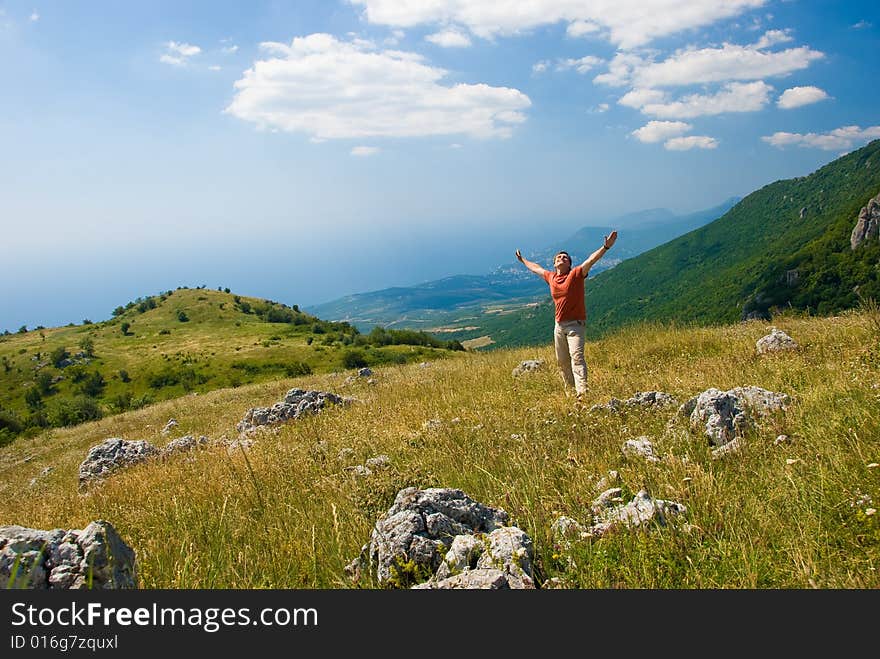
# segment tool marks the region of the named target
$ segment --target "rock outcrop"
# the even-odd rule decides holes
[[[56,530],[46,531],[14,526],[0,526],[0,588],[59,589],[137,589],[137,577],[134,551],[122,540],[109,522],[99,520],[91,523],[83,530]]]
[[[360,556],[347,566],[346,571],[356,581],[367,571],[382,585],[409,586],[432,589],[465,588],[533,588],[532,564],[533,556],[532,541],[519,528],[506,526],[510,516],[503,510],[490,507],[475,501],[459,489],[443,488],[418,489],[411,486],[398,492],[393,505],[375,524],[369,544],[365,545]]]
[[[536,360],[525,360],[513,369],[512,374],[515,378],[526,373],[535,372],[541,370],[544,364],[543,360],[538,359]]]
[[[713,446],[719,447],[739,436],[758,418],[780,410],[785,410],[790,402],[789,395],[769,391],[756,386],[746,386],[724,391],[715,388],[711,388],[692,398],[679,408],[676,418],[687,418],[692,429],[703,432]]]
[[[283,400],[274,404],[269,408],[254,407],[248,410],[243,419],[237,424],[236,428],[241,435],[253,434],[259,427],[282,423],[292,419],[296,419],[305,414],[318,413],[329,404],[341,404],[345,402],[343,398],[333,393],[311,390],[307,391],[296,388],[288,391]]]
[[[756,349],[758,355],[788,350],[793,350],[798,348],[798,344],[785,332],[772,327],[770,333],[760,339],[756,343]]]
[[[679,515],[686,516],[687,510],[685,506],[677,502],[655,499],[645,490],[640,490],[628,504],[620,504],[620,488],[614,488],[601,495],[591,506],[591,520],[587,527],[571,517],[563,516],[554,521],[550,529],[557,543],[564,547],[568,546],[572,541],[599,538],[609,533],[628,528],[649,528],[652,522],[662,526],[667,525],[671,517]]]
[[[877,196],[870,200],[866,206],[862,208],[852,232],[850,241],[852,250],[857,249],[859,245],[868,240],[877,240],[880,235],[880,193]]]
[[[595,405],[590,408],[590,412],[605,410],[615,412],[619,412],[629,408],[663,408],[678,405],[678,401],[670,394],[660,391],[649,391],[645,392],[637,392],[631,398],[624,400],[612,397],[608,403]]]
[[[108,438],[102,443],[92,447],[79,467],[79,482],[81,486],[90,481],[101,479],[113,472],[123,467],[138,463],[159,455],[161,450],[144,440],[131,441],[118,438]]]

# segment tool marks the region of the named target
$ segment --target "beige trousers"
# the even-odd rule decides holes
[[[554,334],[554,342],[557,361],[563,379],[566,386],[574,387],[577,394],[581,394],[587,392],[587,368],[584,355],[585,339],[585,321],[575,320],[555,323]]]

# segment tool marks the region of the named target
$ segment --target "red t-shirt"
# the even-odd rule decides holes
[[[586,320],[584,275],[581,266],[576,266],[570,270],[567,275],[560,275],[553,271],[544,271],[544,278],[550,286],[551,295],[555,305],[555,321],[560,322],[575,320]]]

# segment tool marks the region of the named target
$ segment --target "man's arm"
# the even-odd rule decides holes
[[[604,237],[603,245],[589,256],[581,265],[582,271],[585,279],[590,269],[613,245],[616,241],[617,237],[617,231],[613,230],[609,235]]]
[[[543,277],[547,271],[539,265],[523,257],[519,249],[516,249],[516,258],[532,272],[537,275]]]

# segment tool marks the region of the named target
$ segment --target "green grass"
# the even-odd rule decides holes
[[[503,508],[534,541],[539,586],[552,577],[573,588],[880,588],[880,527],[872,510],[880,500],[880,462],[880,328],[875,308],[831,318],[780,317],[773,322],[801,344],[797,351],[758,357],[754,344],[770,327],[758,322],[700,328],[655,324],[630,327],[587,345],[590,387],[585,408],[575,408],[552,368],[514,379],[510,371],[524,359],[539,358],[553,364],[551,345],[463,354],[460,358],[377,368],[373,384],[324,372],[184,396],[72,428],[56,429],[0,447],[0,523],[39,528],[82,528],[94,519],[108,519],[135,550],[142,588],[348,588],[343,568],[369,540],[373,525],[402,487],[455,487],[487,505]],[[293,386],[356,396],[357,403],[293,421],[260,438],[247,453],[217,446],[129,468],[78,494],[76,469],[90,447],[111,436],[147,440],[159,446],[182,434],[235,437],[234,427],[250,407],[271,405]],[[663,390],[682,401],[712,386],[723,389],[752,384],[791,395],[792,407],[748,432],[742,452],[714,461],[705,438],[680,428],[666,430],[673,411],[588,412],[591,405],[649,390]],[[654,496],[685,504],[688,523],[620,533],[567,546],[556,545],[549,527],[562,514],[588,523],[587,508],[599,493],[597,481],[611,469],[618,471],[628,497],[644,487]],[[622,456],[624,440],[648,434],[663,461],[651,464]],[[344,468],[387,453],[393,466],[360,479]],[[170,437],[159,432],[171,416],[181,423]],[[773,445],[783,432],[792,442]]]

